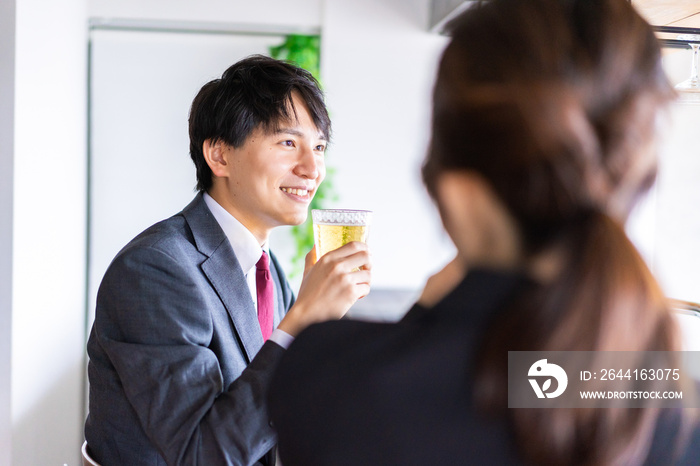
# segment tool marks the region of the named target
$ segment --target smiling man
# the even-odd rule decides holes
[[[92,456],[103,465],[152,465],[175,464],[228,465],[275,464],[275,438],[264,402],[274,368],[293,338],[311,323],[340,318],[358,298],[369,292],[371,262],[365,244],[353,243],[323,256],[314,266],[313,252],[309,257],[297,300],[268,245],[269,234],[276,226],[301,224],[307,217],[309,204],[325,175],[324,154],[330,131],[330,122],[318,84],[309,73],[293,65],[255,55],[232,65],[221,77],[206,84],[195,97],[190,113],[190,153],[197,171],[197,196],[182,212],[145,230],[119,252],[106,272],[98,293],[95,320],[88,343],[90,399],[85,435]]]

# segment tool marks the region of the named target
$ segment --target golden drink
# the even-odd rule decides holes
[[[353,241],[367,242],[372,215],[372,211],[341,209],[312,209],[312,213],[316,258],[317,260],[325,254],[346,244]]]
[[[369,227],[366,225],[349,225],[327,224],[314,224],[314,235],[317,259],[328,252],[338,248],[350,242],[357,241],[366,242],[368,237]]]

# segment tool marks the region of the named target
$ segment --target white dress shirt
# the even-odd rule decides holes
[[[267,244],[260,245],[254,235],[241,223],[212,198],[208,193],[204,193],[203,197],[207,206],[224,232],[230,243],[245,276],[250,294],[255,307],[257,310],[257,292],[255,267],[262,255],[263,250],[269,253],[269,248]],[[275,328],[269,339],[286,349],[294,339],[290,334]],[[273,287],[275,296],[278,291]]]

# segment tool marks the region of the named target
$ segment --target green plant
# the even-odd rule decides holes
[[[292,62],[308,71],[320,82],[320,37],[316,35],[304,35],[292,34],[287,36],[281,45],[269,47],[271,57]],[[306,255],[314,245],[313,227],[310,214],[305,223],[292,227],[291,232],[295,240],[296,251],[292,259],[292,269],[290,273],[290,277],[296,276],[303,272],[304,260]],[[325,201],[338,199],[332,181],[335,172],[332,167],[327,167],[327,172],[325,180],[319,187],[310,205],[310,209],[320,209],[325,207]]]
[[[311,73],[316,79],[320,81],[320,37],[315,35],[304,35],[292,34],[287,36],[281,45],[268,47],[270,54],[273,58],[293,62]]]

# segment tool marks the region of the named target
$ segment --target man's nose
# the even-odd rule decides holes
[[[307,147],[302,149],[299,155],[299,159],[294,171],[296,175],[309,179],[316,179],[320,173],[320,167],[323,163],[322,159],[320,159],[312,149]]]

